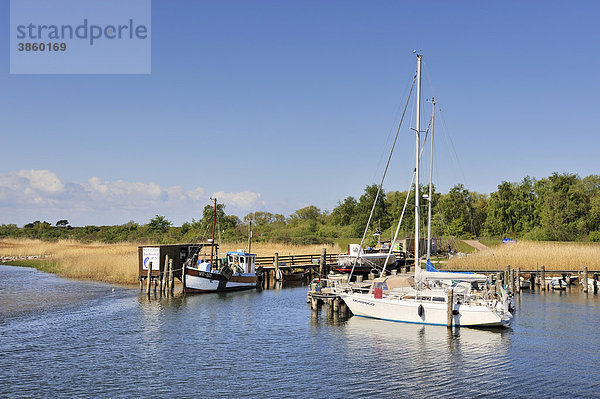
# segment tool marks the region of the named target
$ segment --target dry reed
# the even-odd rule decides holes
[[[56,267],[52,270],[64,277],[102,281],[124,284],[137,284],[138,270],[138,244],[128,243],[109,244],[99,243],[83,243],[72,240],[63,240],[56,242],[49,242],[26,239],[2,239],[0,243],[0,256],[39,256],[49,261],[56,262]],[[273,256],[276,251],[281,255],[298,254],[320,254],[324,245],[308,245],[302,246],[271,243],[254,243],[252,247],[252,252],[262,256]],[[244,248],[247,243],[235,243],[231,244],[224,244],[219,248],[220,253]],[[325,246],[328,253],[339,253],[340,249],[336,246]]]
[[[520,241],[514,244],[500,245],[490,250],[482,251],[468,256],[451,258],[447,263],[447,267],[452,269],[483,270],[495,270],[502,269],[509,265],[523,269],[534,270],[543,264],[547,270],[576,270],[581,269],[585,266],[592,269],[600,269],[600,244],[592,243],[576,243]]]

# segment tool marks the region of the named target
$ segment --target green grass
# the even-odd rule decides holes
[[[496,238],[480,238],[479,241],[484,245],[490,248],[494,248],[501,244],[502,244],[502,239]]]
[[[60,269],[58,263],[53,261],[44,260],[36,259],[32,259],[28,260],[14,260],[2,265],[11,266],[29,267],[49,273],[58,273],[59,269]]]
[[[338,239],[334,239],[334,243],[339,246],[342,252],[346,252],[348,249],[348,245],[351,244],[355,243],[356,244],[360,244],[361,240],[361,238],[336,238]]]

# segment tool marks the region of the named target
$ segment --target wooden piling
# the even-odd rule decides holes
[[[535,289],[536,282],[536,278],[537,272],[536,274],[532,273],[530,275],[530,290],[533,292]]]
[[[311,309],[314,310],[318,310],[318,299],[313,297],[311,299]]]
[[[516,280],[516,292],[519,293],[521,292],[521,268],[519,267],[517,267]]]
[[[503,282],[507,291],[511,290],[510,289],[510,283],[509,285],[510,277],[510,269],[511,271],[510,265],[507,265],[504,274]]]
[[[340,298],[338,297],[333,300],[333,311],[335,312],[339,312],[340,306]]]
[[[165,261],[163,266],[160,271],[160,292],[165,294],[166,290],[166,281],[169,258],[168,254],[166,255],[165,256]]]
[[[496,272],[496,292],[499,293],[501,292],[501,285],[502,287],[501,277],[502,273],[498,272],[497,274]]]
[[[186,291],[186,281],[185,277],[186,267],[184,263],[182,266],[181,276],[182,286],[182,291],[185,295]]]
[[[278,279],[279,273],[279,254],[277,253],[275,253],[274,258],[274,266],[275,268],[274,273],[274,277],[273,282]]]
[[[513,294],[516,292],[515,281],[515,270],[513,269],[511,269],[509,274],[510,276],[510,288],[511,294],[515,295]]]
[[[447,295],[447,328],[452,328],[453,320],[453,307],[454,303],[453,296],[453,289],[449,287]]]
[[[540,282],[542,291],[546,291],[545,273],[545,266],[543,265],[542,264],[541,269]]]
[[[341,301],[340,306],[340,313],[342,316],[347,317],[348,315],[348,308],[345,302],[343,301]]]
[[[174,287],[174,283],[173,264],[173,260],[171,259],[169,259],[168,272],[168,289],[171,294],[173,293]]]
[[[146,291],[148,296],[150,295],[151,285],[151,277],[152,265],[152,261],[148,262],[147,282],[147,287]]]
[[[586,267],[584,267],[583,274],[583,292],[586,293],[588,292],[588,268]]]
[[[328,273],[326,261],[326,248],[323,248],[321,254],[319,263],[320,265],[319,269],[319,273],[321,278],[326,278]]]

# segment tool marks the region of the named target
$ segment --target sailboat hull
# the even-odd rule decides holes
[[[380,299],[374,298],[372,294],[341,294],[342,298],[354,315],[392,321],[409,323],[439,325],[447,325],[447,304],[443,302],[437,302],[416,300]],[[474,327],[502,327],[510,325],[510,318],[486,306],[454,304],[455,314],[452,321],[455,326]],[[423,309],[419,312],[420,305]]]

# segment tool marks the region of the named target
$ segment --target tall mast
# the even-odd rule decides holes
[[[216,262],[213,262],[214,246],[215,246],[214,242],[215,238],[215,230],[217,211],[217,200],[215,197],[214,199],[213,221],[212,226],[212,232],[211,253],[211,263],[213,268],[216,268]]]
[[[415,270],[420,267],[419,260],[419,202],[419,168],[420,146],[420,113],[421,91],[421,67],[422,55],[417,53],[417,80],[416,103],[416,156],[415,179],[415,241],[414,245],[415,253]]]
[[[433,107],[431,123],[431,139],[430,160],[429,181],[428,204],[428,225],[427,260],[431,259],[430,258],[431,252],[431,227],[432,205],[432,190],[433,160],[434,138],[434,129],[435,107],[436,103],[435,98],[432,98],[432,105]]]

